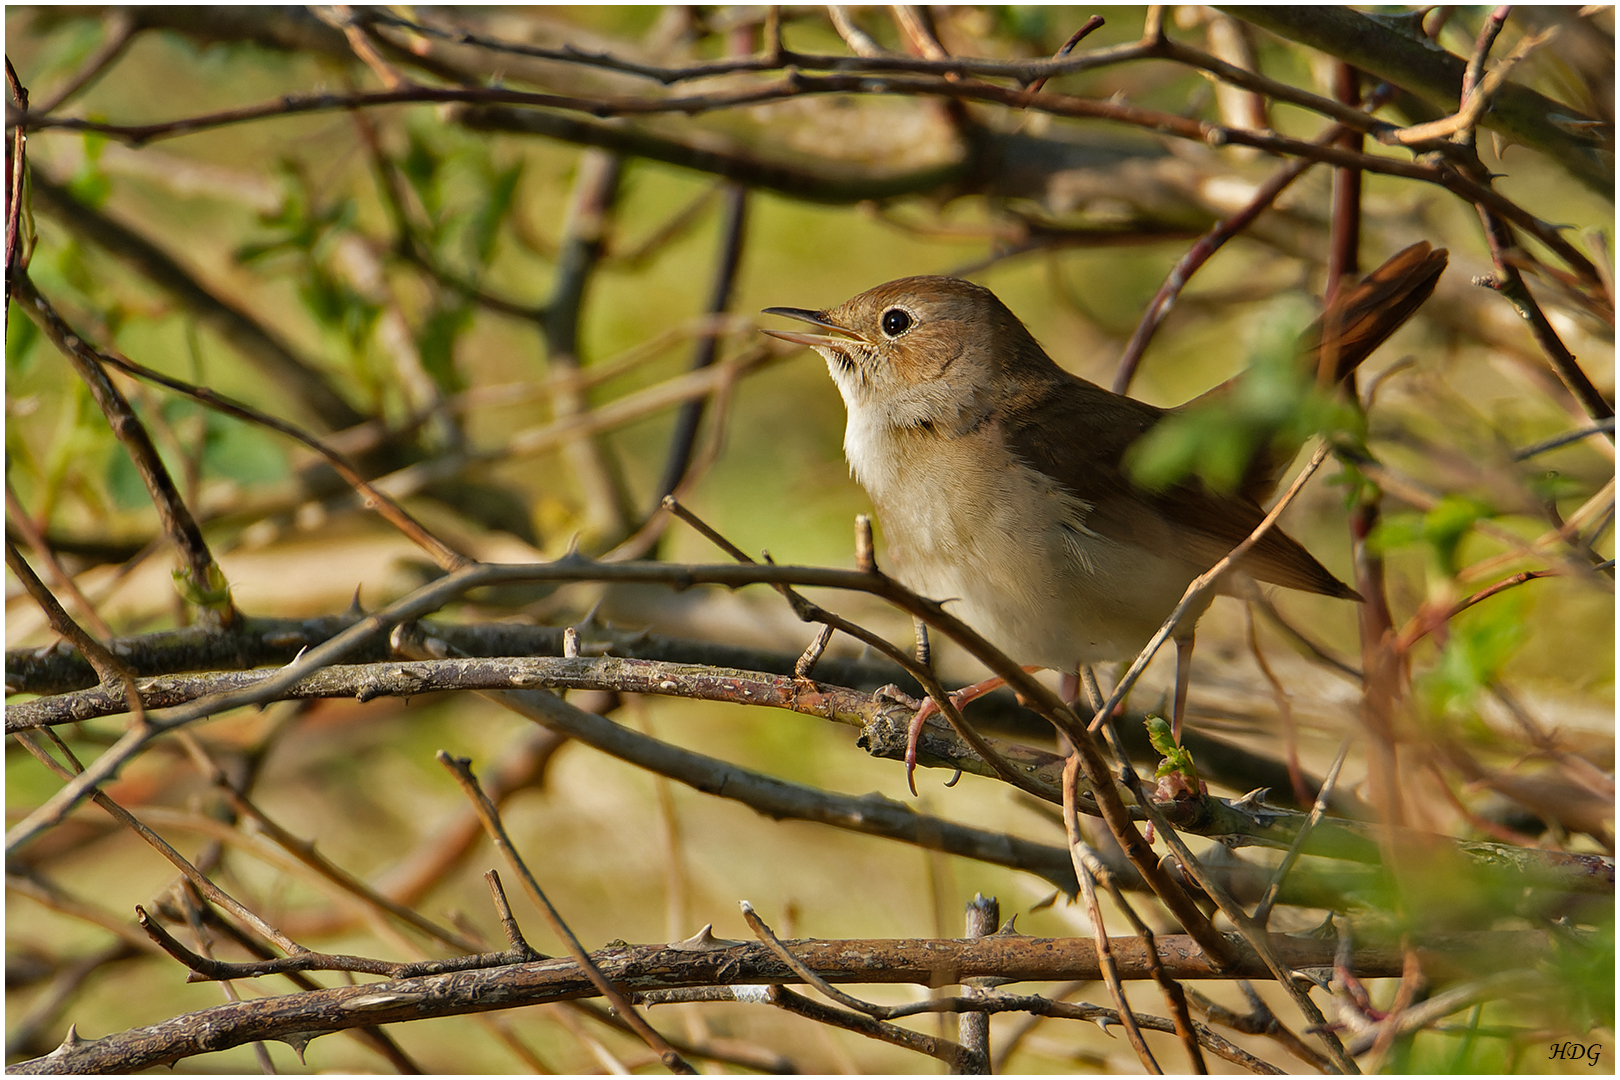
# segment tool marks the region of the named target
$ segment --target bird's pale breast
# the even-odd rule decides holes
[[[937,600],[1022,664],[1072,671],[1078,664],[1134,657],[1172,609],[1195,572],[1185,563],[1155,556],[1139,546],[1116,543],[1085,529],[1087,505],[1008,452],[1001,432],[993,422],[952,440],[923,431],[862,422],[853,412],[844,445],[854,474],[873,499],[896,576],[915,591]]]

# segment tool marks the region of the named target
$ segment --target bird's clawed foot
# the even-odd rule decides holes
[[[932,697],[925,697],[917,707],[909,726],[905,759],[907,785],[913,796],[918,795],[914,780],[918,744],[923,726],[929,716],[940,711]],[[1005,680],[999,677],[994,677],[949,693],[950,700],[959,712],[973,701],[1005,685]],[[896,699],[912,700],[892,685],[878,692]],[[1029,673],[1039,670],[1039,666],[1027,666],[1022,669]]]

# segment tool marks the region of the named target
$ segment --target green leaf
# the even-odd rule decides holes
[[[84,146],[84,158],[79,168],[66,185],[70,193],[80,201],[94,208],[102,207],[111,192],[111,181],[101,169],[99,162],[101,152],[107,141],[106,137],[95,133],[87,132],[83,134]]]
[[[1197,793],[1200,789],[1199,774],[1190,752],[1176,742],[1171,725],[1158,715],[1148,714],[1144,720],[1150,743],[1163,759],[1155,772],[1155,778],[1162,778],[1175,773],[1180,773],[1185,777],[1191,790]]]
[[[190,604],[199,608],[219,610],[228,607],[230,603],[230,586],[216,562],[208,565],[208,581],[197,582],[186,567],[176,567],[171,573],[179,593]]]
[[[98,287],[96,279],[87,264],[83,247],[76,241],[70,240],[67,244],[63,245],[57,256],[56,267],[63,280],[89,302],[91,297],[97,294]]]
[[[513,205],[518,184],[523,168],[523,161],[519,161],[487,178],[487,188],[482,199],[475,209],[468,226],[468,241],[475,264],[481,269],[487,266],[492,259],[501,228]]]
[[[1441,566],[1449,576],[1457,572],[1457,549],[1478,520],[1492,516],[1492,509],[1477,500],[1449,494],[1424,515],[1423,524],[1424,538],[1432,545]]]
[[[1578,497],[1587,493],[1587,488],[1585,484],[1556,470],[1546,470],[1528,477],[1528,484],[1534,494],[1543,502],[1550,502],[1560,499]]]
[[[132,510],[151,505],[148,490],[138,471],[122,445],[114,445],[102,478],[108,494],[118,509]]]
[[[312,315],[326,328],[342,335],[351,352],[359,352],[382,310],[380,306],[368,301],[320,265],[311,263],[298,287],[299,295]]]
[[[1382,519],[1368,539],[1369,547],[1375,552],[1384,553],[1424,542],[1430,546],[1440,572],[1446,576],[1454,576],[1458,570],[1457,553],[1461,543],[1479,520],[1493,516],[1493,509],[1479,500],[1457,495],[1447,495],[1426,513],[1407,512],[1392,514]]]
[[[1425,538],[1423,515],[1415,512],[1398,512],[1381,517],[1376,527],[1369,535],[1367,542],[1370,551],[1381,555],[1422,542]]]
[[[1219,492],[1236,490],[1256,453],[1270,443],[1280,447],[1296,447],[1315,433],[1355,428],[1360,424],[1355,411],[1316,390],[1314,374],[1302,366],[1297,330],[1303,320],[1297,301],[1275,304],[1276,315],[1257,321],[1250,365],[1229,394],[1164,418],[1126,453],[1126,464],[1135,483],[1156,491],[1194,476]]]
[[[1050,16],[1047,7],[1039,5],[1006,5],[996,9],[998,29],[1016,39],[1043,46],[1050,30]]]
[[[225,415],[208,412],[202,463],[206,472],[223,477],[244,485],[275,482],[287,476],[289,468],[284,449],[276,439],[263,429]]]
[[[1612,920],[1594,919],[1595,930],[1578,935],[1553,934],[1548,940],[1553,947],[1553,957],[1549,965],[1550,985],[1555,988],[1560,999],[1554,1006],[1573,1032],[1590,1032],[1595,1028],[1612,1027],[1615,1010],[1615,928]]]
[[[412,129],[408,134],[408,151],[399,164],[400,170],[424,207],[431,221],[436,225],[441,208],[440,185],[439,178],[442,161],[436,152],[418,131]]]
[[[36,324],[26,316],[16,302],[12,301],[9,306],[8,321],[10,329],[6,342],[6,369],[9,376],[22,376],[32,369],[36,358],[32,348],[40,338],[40,332]]]
[[[1446,639],[1436,666],[1417,680],[1434,716],[1457,716],[1466,714],[1478,693],[1496,679],[1507,662],[1528,638],[1524,615],[1529,595],[1516,590],[1490,599],[1464,613],[1448,625]]]
[[[458,337],[473,324],[474,314],[470,305],[464,303],[452,308],[437,307],[430,312],[416,336],[418,351],[424,368],[440,388],[447,393],[459,392],[464,386],[454,362],[454,346]]]

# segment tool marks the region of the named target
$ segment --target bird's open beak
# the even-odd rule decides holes
[[[865,341],[865,338],[829,320],[823,312],[785,307],[764,308],[762,314],[783,316],[835,331],[839,336],[776,330],[762,328],[761,333],[783,340],[812,347],[843,346],[855,341]]]

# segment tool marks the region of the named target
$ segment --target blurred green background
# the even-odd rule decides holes
[[[29,168],[159,246],[208,289],[274,329],[360,412],[386,421],[408,461],[491,447],[551,419],[551,364],[536,323],[482,306],[446,279],[531,308],[549,300],[585,150],[557,140],[469,130],[453,106],[399,105],[365,110],[418,241],[442,279],[404,257],[358,118],[344,111],[262,120],[132,147],[99,135],[47,129],[28,137]],[[879,202],[827,206],[753,189],[722,361],[759,345],[747,322],[766,305],[824,308],[895,276],[969,271],[1007,303],[1063,367],[1105,385],[1142,309],[1195,234],[1243,204],[1279,163],[1238,148],[1214,150],[1119,128],[973,106],[974,120],[1020,154],[987,181]],[[735,902],[747,898],[786,937],[958,937],[966,900],[994,894],[1025,934],[1084,933],[1084,917],[1032,877],[801,823],[775,823],[571,745],[504,812],[553,899],[584,943],[673,941],[712,921],[721,937],[748,939]],[[1387,498],[1381,544],[1397,628],[1425,603],[1457,599],[1533,561],[1469,570],[1509,549],[1482,521],[1529,542],[1612,486],[1613,457],[1590,438],[1517,465],[1511,451],[1580,424],[1508,303],[1469,281],[1491,269],[1473,209],[1435,186],[1369,175],[1364,202],[1364,265],[1422,238],[1452,250],[1452,267],[1431,304],[1369,363],[1363,386],[1396,363],[1369,418],[1368,447],[1381,461],[1449,498],[1438,511]],[[1411,654],[1412,817],[1438,832],[1480,836],[1483,819],[1583,851],[1599,845],[1445,765],[1426,770],[1427,732],[1443,730],[1496,770],[1563,783],[1562,754],[1613,775],[1613,588],[1571,572],[1481,604]],[[271,816],[362,879],[386,874],[463,806],[432,754],[442,747],[489,773],[532,725],[472,698],[327,703],[223,717],[197,731],[219,755],[254,760],[256,798]],[[306,616],[381,606],[421,582],[425,564],[405,540],[344,498],[305,487],[309,455],[274,435],[124,380],[220,557],[237,603],[252,615]],[[7,336],[7,476],[21,503],[68,555],[81,587],[120,636],[151,632],[182,620],[165,551],[124,567],[159,531],[141,484],[72,371],[14,306]],[[843,407],[817,356],[784,352],[709,411],[699,444],[718,447],[682,500],[744,550],[800,564],[852,565],[851,520],[870,507],[841,460]],[[603,406],[683,373],[716,267],[724,195],[708,174],[627,158],[580,315],[578,357],[586,372],[666,336],[642,361],[589,389],[587,406]],[[1199,274],[1155,339],[1132,392],[1162,406],[1187,400],[1242,368],[1278,326],[1302,326],[1323,288],[1330,176],[1317,167]],[[462,549],[494,562],[557,557],[576,542],[596,553],[620,543],[655,508],[675,414],[667,408],[600,435],[624,520],[605,530],[565,450],[502,459],[462,473],[466,498],[411,497],[410,510]],[[147,275],[36,206],[29,275],[90,340],[300,423],[309,409]],[[378,85],[352,55],[268,47],[212,10],[136,31],[120,59],[63,110],[121,124],[159,121],[307,92]],[[811,98],[623,125],[808,169],[887,176],[951,158],[959,136],[937,101],[905,98]],[[648,698],[626,703],[615,718],[706,754],[833,791],[906,796],[900,766],[867,758],[843,729],[780,712]],[[441,617],[570,623],[594,608],[617,626],[795,652],[812,636],[770,591],[670,594],[579,585],[538,596],[480,596]],[[675,62],[759,47],[764,8],[458,9],[433,16],[505,37]],[[597,1040],[631,1065],[647,1057],[635,1041],[553,1007],[411,1024],[392,1033],[430,1071],[509,1071],[527,1064],[483,1024],[499,1023],[556,1072],[601,1069]],[[166,886],[171,867],[84,809],[25,853],[30,866],[119,921]],[[1276,703],[1249,650],[1242,605],[1222,599],[1201,625],[1194,721],[1275,757],[1280,751]],[[659,1026],[772,1047],[808,1071],[919,1069],[903,1052],[746,1005],[653,1009]],[[219,1002],[217,985],[187,985],[177,964],[148,957],[102,968],[24,1055],[55,1046],[70,1019],[89,1038]],[[1108,21],[1083,49],[1136,40],[1141,9],[937,8],[939,38],[955,53],[1050,56],[1095,9]],[[120,31],[108,9],[7,8],[7,55],[37,103]],[[1613,239],[1612,206],[1541,154],[1480,141],[1499,188],[1595,254]],[[1265,652],[1291,695],[1302,761],[1319,775],[1357,719],[1357,692],[1262,627]],[[1049,90],[1215,117],[1210,81],[1178,65],[1144,62],[1054,80]],[[209,787],[175,748],[158,747],[108,788],[125,805],[157,811],[191,851],[206,843],[183,819],[213,813]],[[1054,844],[1062,829],[995,783],[922,774],[919,809]],[[335,904],[304,876],[228,848],[220,882],[295,937]],[[8,973],[105,946],[107,931],[13,895],[7,909]],[[1283,521],[1340,578],[1352,574],[1344,479],[1331,463]],[[1043,1025],[1009,1066],[1032,1071],[1135,1069],[1121,1042]],[[1558,1068],[1531,1046],[1485,1037],[1459,1057],[1457,1036],[1424,1035],[1400,1063],[1416,1071]],[[492,77],[564,93],[655,92],[603,71],[459,51]],[[1537,279],[1555,326],[1597,384],[1612,397],[1612,326]],[[500,940],[480,874],[497,856],[483,844],[421,903],[435,918],[450,910]],[[1360,648],[1351,604],[1285,593],[1275,603],[1296,626],[1352,661]],[[1582,33],[1570,29],[1514,76],[1579,108]],[[1256,34],[1260,66],[1271,77],[1324,94],[1321,57]],[[282,1046],[270,1049],[279,1070],[367,1071],[380,1062],[353,1040],[322,1038],[300,1066]],[[46,799],[59,783],[8,743],[7,807],[14,816]],[[821,9],[782,9],[784,41],[800,51],[847,52]],[[402,957],[394,935],[347,916],[315,948]],[[43,618],[7,576],[7,646],[50,643]],[[857,595],[814,598],[905,643],[909,621]],[[1493,690],[1500,686],[1556,733],[1557,753],[1534,749]],[[677,523],[656,552],[673,561],[722,561],[708,542]],[[1118,230],[1113,242],[1013,249],[1041,230]],[[1170,32],[1202,48],[1220,15],[1186,7]],[[1466,55],[1484,8],[1462,8],[1439,42]],[[122,729],[114,717],[63,733],[84,757]],[[1277,130],[1310,138],[1324,121],[1300,109],[1273,106]],[[1544,1021],[1487,1006],[1479,1023],[1562,1023],[1571,1006],[1548,1001]],[[186,1060],[181,1070],[253,1069],[250,1049]],[[874,8],[856,17],[886,47],[904,47],[889,16]],[[974,664],[945,647],[941,667],[955,681],[978,677]],[[19,978],[9,1016],[40,1000],[43,983]],[[1136,698],[1151,705],[1170,678],[1162,657]],[[558,949],[522,903],[517,914],[537,948]],[[1587,525],[1599,557],[1612,556],[1611,532]],[[1133,985],[1132,1002],[1159,1012],[1157,991]],[[1285,929],[1314,924],[1321,913],[1282,912]],[[873,997],[894,1002],[925,991],[882,987]],[[1265,1040],[1236,1037],[1256,1054],[1283,1057]],[[1359,743],[1345,784],[1365,778]],[[1594,21],[1612,46],[1612,11]]]

